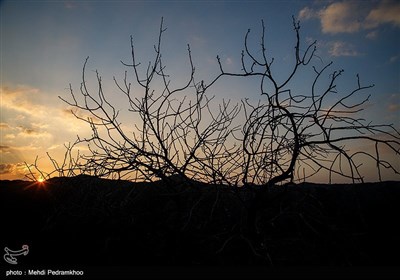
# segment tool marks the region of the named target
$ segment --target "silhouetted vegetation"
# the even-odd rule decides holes
[[[320,67],[312,66],[316,56],[316,41],[304,46],[300,38],[300,23],[293,18],[294,42],[293,64],[284,78],[275,74],[274,61],[267,50],[263,21],[260,48],[250,49],[250,29],[245,35],[240,72],[228,72],[217,55],[219,74],[208,81],[197,81],[190,47],[187,48],[189,65],[187,82],[179,87],[171,82],[162,59],[162,36],[166,30],[161,22],[158,39],[154,47],[154,59],[143,67],[136,56],[133,36],[131,39],[131,62],[121,62],[127,69],[122,80],[114,78],[115,86],[128,105],[132,123],[122,124],[119,110],[104,91],[100,74],[96,71],[96,92],[89,91],[87,72],[88,57],[84,63],[79,94],[70,86],[70,99],[59,97],[70,106],[73,114],[91,127],[91,138],[78,137],[74,143],[67,145],[64,159],[59,161],[48,155],[55,169],[48,173],[41,171],[36,162],[28,166],[31,179],[35,180],[37,172],[48,179],[44,184],[46,190],[28,189],[46,202],[35,210],[44,212],[36,217],[42,220],[31,231],[42,231],[33,240],[46,250],[36,262],[81,262],[97,264],[156,265],[182,264],[201,265],[348,265],[397,264],[395,247],[391,247],[398,231],[393,224],[398,208],[399,191],[397,182],[365,183],[361,165],[369,160],[376,166],[377,178],[382,181],[382,168],[398,174],[397,166],[384,157],[389,153],[398,156],[400,149],[400,135],[393,125],[372,123],[358,117],[370,97],[357,97],[374,86],[363,84],[357,74],[354,88],[341,93],[336,86],[344,70],[330,71],[332,62]],[[213,97],[207,94],[216,82],[228,77],[258,80],[260,99],[256,102],[245,97],[237,105],[228,100],[216,105]],[[71,259],[48,257],[53,249],[68,234],[75,237],[74,242],[97,253],[84,253]],[[351,185],[316,185],[305,182],[324,172],[331,184],[334,176],[350,180]],[[310,68],[314,73],[307,92],[297,92],[295,82],[302,70]],[[36,199],[21,193],[15,190],[17,199]],[[14,197],[13,191],[3,187],[6,196]],[[73,250],[70,243],[65,242],[63,251]],[[84,154],[78,150],[83,144],[89,149]],[[349,149],[346,144],[364,143]],[[129,251],[129,257],[121,259],[125,251]],[[364,149],[366,142],[375,149]],[[55,233],[63,232],[60,240]],[[33,207],[30,200],[26,207]]]
[[[224,266],[237,265],[241,266],[254,265],[272,266],[307,265],[354,266],[387,265],[398,265],[399,244],[397,240],[400,233],[395,221],[399,210],[400,189],[397,182],[370,183],[345,185],[322,185],[303,183],[296,186],[270,187],[270,196],[263,201],[265,206],[260,211],[258,218],[258,239],[249,239],[242,225],[246,223],[246,205],[251,205],[254,194],[250,187],[241,188],[235,196],[227,187],[202,183],[190,184],[177,178],[170,178],[175,182],[173,191],[165,182],[139,183],[103,179],[83,175],[69,178],[53,178],[42,184],[23,181],[0,181],[1,220],[4,225],[1,242],[9,246],[29,244],[30,254],[22,259],[21,264],[53,266],[61,265],[90,266],[131,266],[134,273],[134,266],[181,265],[198,266],[215,265]]]

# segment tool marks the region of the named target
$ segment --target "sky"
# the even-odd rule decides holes
[[[288,71],[295,41],[292,23],[292,15],[300,20],[302,45],[317,39],[319,63],[334,63],[334,69],[345,69],[345,76],[339,81],[342,88],[355,88],[358,73],[363,84],[375,84],[374,88],[368,91],[372,96],[364,116],[378,123],[390,123],[400,129],[400,2],[383,0],[363,1],[157,1],[15,1],[0,1],[1,16],[0,75],[0,179],[22,179],[26,171],[24,162],[33,163],[37,155],[41,168],[51,168],[45,152],[57,158],[62,157],[65,143],[73,142],[77,135],[91,134],[89,127],[71,115],[66,105],[57,96],[68,98],[70,84],[78,92],[81,81],[82,69],[85,60],[89,55],[88,70],[89,80],[95,81],[94,70],[98,70],[102,77],[105,90],[117,107],[125,104],[117,95],[112,76],[122,79],[125,69],[119,61],[130,61],[130,38],[132,34],[138,59],[145,65],[155,56],[153,46],[157,40],[161,17],[167,30],[164,34],[162,48],[163,58],[173,81],[177,84],[186,81],[189,68],[187,53],[187,43],[191,47],[197,80],[210,81],[218,73],[217,54],[226,70],[239,71],[241,67],[240,58],[246,32],[250,28],[252,42],[260,42],[261,20],[265,22],[267,47],[275,61],[275,70],[283,75]],[[220,99],[258,98],[256,92],[247,91],[245,82],[227,82],[215,85],[214,94]],[[389,174],[386,179],[400,179],[398,175]]]

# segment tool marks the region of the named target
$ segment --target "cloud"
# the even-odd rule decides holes
[[[61,103],[55,106],[49,101],[42,105],[40,100],[50,100],[49,94],[42,93],[39,89],[26,86],[8,87],[2,86],[0,90],[2,97],[1,109],[5,108],[12,111],[12,113],[5,115],[8,119],[7,123],[3,122],[1,128],[6,128],[15,129],[14,134],[26,137],[43,137],[47,139],[53,134],[59,134],[60,130],[59,128],[63,126],[63,133],[67,131],[74,131],[74,135],[78,131],[89,127],[84,123],[76,119],[70,111],[66,115],[66,110]],[[86,118],[85,112],[79,112],[75,110],[80,117]],[[15,117],[11,118],[12,114]]]
[[[15,175],[21,177],[27,173],[26,167],[24,163],[1,163],[0,166],[0,175]]]
[[[331,42],[327,45],[329,45],[329,51],[328,49],[329,54],[336,57],[343,56],[359,56],[360,54],[355,48],[353,45],[342,41],[334,41],[336,42]]]
[[[10,146],[9,149],[10,153],[21,152],[29,152],[36,151],[42,147],[35,146],[31,144],[30,145],[26,145],[24,146],[20,145],[16,146]]]
[[[370,11],[366,19],[367,24],[372,27],[376,27],[381,24],[391,24],[395,26],[400,27],[400,2],[398,1],[381,1],[378,7],[375,8]]]
[[[378,35],[378,31],[375,30],[370,32],[366,35],[366,38],[371,39],[371,40],[376,39]]]
[[[361,27],[361,22],[357,18],[357,11],[354,2],[338,2],[330,5],[324,10],[319,11],[319,16],[321,21],[322,31],[324,33],[352,33],[358,31]]]
[[[31,128],[22,126],[18,126],[17,128],[19,131],[18,136],[22,137],[41,138],[50,138],[51,136],[51,134],[46,131],[40,130],[34,129],[36,128]]]
[[[9,129],[10,128],[8,124],[6,123],[0,123],[0,129]]]
[[[389,63],[394,63],[399,60],[400,56],[399,55],[396,55],[391,57],[390,56]]]
[[[10,146],[4,145],[0,145],[0,153],[6,153],[10,152]]]
[[[17,162],[33,162],[36,155],[42,156],[47,151],[51,151],[56,154],[64,154],[64,148],[58,144],[68,141],[73,141],[77,134],[85,136],[91,132],[89,126],[85,123],[77,119],[69,112],[68,116],[64,110],[65,105],[61,103],[54,105],[55,98],[49,94],[28,86],[0,87],[2,101],[0,105],[2,112],[0,142],[1,164],[13,164]],[[4,178],[20,178],[14,169],[15,173],[8,175],[3,175]],[[12,170],[10,166],[4,166],[4,172]],[[46,103],[39,103],[45,99]],[[82,115],[85,112],[78,112]]]
[[[0,108],[2,112],[2,119],[0,125],[1,130],[0,139],[1,170],[1,177],[9,179],[18,179],[23,178],[26,172],[16,163],[25,162],[32,163],[37,155],[42,157],[46,151],[50,151],[54,154],[63,156],[65,151],[60,142],[71,141],[75,139],[77,134],[90,133],[90,127],[85,123],[76,119],[70,112],[68,115],[63,111],[66,105],[61,102],[55,103],[57,99],[49,93],[41,91],[39,89],[27,86],[18,86],[10,87],[0,86],[1,101]]]
[[[44,113],[46,111],[44,106],[40,105],[35,102],[39,97],[40,94],[38,89],[23,86],[19,86],[15,88],[6,87],[5,85],[0,88],[0,92],[2,96],[2,100],[1,107],[13,110],[22,113],[29,115],[36,115]]]
[[[55,144],[47,148],[47,150],[53,150],[61,147],[61,145],[57,144]]]
[[[13,172],[15,167],[15,165],[13,164],[0,164],[0,174],[9,174]]]
[[[373,2],[353,1],[334,2],[325,7],[319,9],[315,9],[308,7],[301,9],[298,15],[299,19],[304,20],[309,20],[317,17],[321,23],[321,28],[323,33],[337,34],[338,33],[354,33],[363,30],[373,29],[383,24],[390,24],[396,27],[400,27],[400,1],[384,1],[386,0]],[[373,39],[376,33],[371,33],[366,36]]]
[[[22,132],[24,134],[28,134],[26,135],[35,134],[38,133],[34,130],[29,128],[25,128],[25,127],[20,126],[18,127]]]
[[[328,41],[321,40],[317,41],[317,47],[318,49],[328,53],[328,55],[335,57],[351,57],[364,55],[365,54],[359,51],[358,51],[356,46],[350,43],[343,41],[333,41],[329,40],[329,41]],[[306,38],[307,42],[311,42],[310,43],[314,41],[314,39],[310,38]]]
[[[308,7],[305,7],[301,10],[300,11],[298,17],[301,20],[307,20],[318,17],[318,15],[316,11]]]

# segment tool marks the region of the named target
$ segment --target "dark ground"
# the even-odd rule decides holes
[[[158,271],[156,276],[164,277],[180,271],[182,277],[205,276],[208,271],[219,278],[229,275],[222,271],[214,272],[223,268],[238,276],[250,277],[252,273],[263,275],[267,271],[277,273],[284,271],[287,277],[300,277],[304,271],[320,272],[324,276],[334,276],[338,270],[343,270],[345,276],[351,275],[354,267],[368,276],[375,275],[384,278],[384,273],[398,273],[397,268],[400,264],[400,231],[399,227],[400,205],[400,182],[389,182],[348,185],[329,185],[303,184],[272,188],[265,200],[263,208],[259,210],[257,222],[258,238],[250,239],[246,231],[247,209],[254,196],[254,188],[243,188],[235,192],[223,186],[182,183],[178,178],[170,186],[160,182],[148,184],[106,180],[85,176],[71,178],[54,178],[43,184],[20,181],[0,181],[1,228],[0,249],[6,247],[16,250],[27,244],[30,250],[28,255],[18,257],[19,265],[9,265],[2,258],[0,265],[1,269],[85,269],[86,276],[92,275],[117,278],[118,273],[126,275],[137,273],[147,276]]]

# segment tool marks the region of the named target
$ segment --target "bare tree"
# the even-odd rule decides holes
[[[293,16],[294,42],[293,64],[283,78],[276,73],[274,61],[266,47],[265,26],[262,21],[261,43],[255,51],[250,48],[250,29],[244,37],[244,49],[241,54],[241,69],[237,71],[226,71],[218,55],[219,73],[208,82],[196,80],[190,45],[187,46],[188,66],[187,82],[178,87],[174,87],[163,63],[161,52],[163,35],[166,30],[161,22],[157,42],[154,47],[154,57],[144,68],[136,56],[133,37],[131,37],[131,62],[121,62],[127,69],[121,80],[114,77],[115,88],[128,106],[128,110],[118,109],[113,103],[109,94],[105,92],[100,74],[96,71],[96,91],[90,90],[87,78],[88,57],[83,65],[82,82],[78,94],[70,84],[70,99],[59,98],[70,106],[73,114],[91,127],[91,137],[83,138],[79,136],[75,142],[66,146],[64,159],[60,164],[48,154],[55,170],[48,175],[68,176],[84,174],[137,181],[151,181],[160,179],[169,184],[173,174],[189,182],[196,181],[234,187],[250,185],[256,185],[254,195],[244,203],[245,214],[240,226],[240,235],[249,245],[255,254],[260,247],[258,242],[257,218],[264,205],[270,186],[310,179],[322,173],[327,174],[330,183],[338,176],[353,182],[364,182],[362,164],[368,160],[375,165],[378,178],[382,180],[382,169],[387,169],[399,175],[398,167],[385,157],[384,149],[398,157],[400,150],[400,134],[393,125],[371,123],[359,117],[370,97],[361,95],[374,85],[364,85],[357,74],[354,88],[349,91],[339,91],[337,85],[344,70],[330,71],[333,62],[317,67],[312,63],[322,61],[316,54],[316,41],[303,46],[300,37],[300,24]],[[255,101],[245,98],[236,104],[226,99],[216,105],[215,97],[207,95],[215,83],[227,77],[257,80],[260,99]],[[312,78],[306,92],[300,92],[294,85],[299,75],[307,69],[312,71]],[[35,177],[33,170],[37,170],[42,176],[46,176],[37,166],[37,161],[29,167],[31,179]],[[130,114],[131,123],[123,123],[120,116],[125,113]],[[364,145],[349,148],[345,145],[368,143],[374,149],[365,149]],[[80,153],[78,148],[86,144],[88,151]],[[188,224],[194,208],[200,201],[200,197],[189,213]],[[234,236],[230,236],[223,244],[221,251]],[[219,192],[217,193],[211,213],[217,204]],[[268,258],[268,251],[261,254]]]
[[[246,99],[242,101],[246,120],[242,127],[241,134],[238,138],[241,142],[244,161],[237,164],[243,166],[243,183],[253,183],[269,186],[288,180],[298,179],[302,178],[300,170],[305,167],[311,172],[306,178],[310,178],[323,170],[328,171],[330,183],[334,174],[350,179],[354,182],[358,181],[363,182],[363,176],[360,172],[360,163],[356,161],[356,157],[362,154],[375,161],[379,178],[381,179],[381,168],[387,168],[398,174],[398,170],[390,162],[383,160],[380,156],[380,148],[386,148],[398,156],[400,149],[400,135],[393,125],[374,124],[357,117],[370,97],[353,98],[361,92],[374,86],[372,85],[362,85],[357,74],[356,87],[352,90],[343,94],[338,92],[336,84],[344,70],[334,71],[329,74],[327,85],[322,87],[322,79],[332,65],[332,62],[319,69],[312,65],[315,76],[310,83],[309,94],[301,94],[289,86],[292,81],[302,68],[309,65],[316,56],[316,41],[306,46],[305,51],[301,52],[300,41],[300,23],[293,18],[293,25],[296,37],[294,52],[295,62],[285,79],[280,81],[274,76],[273,66],[274,58],[268,58],[265,40],[265,27],[262,21],[261,50],[262,54],[259,59],[248,47],[249,29],[245,37],[245,48],[242,54],[242,73],[228,73],[224,71],[219,59],[221,75],[234,76],[258,76],[260,80],[260,95],[264,98],[258,104],[252,105]],[[375,152],[365,151],[361,145],[358,151],[353,149],[346,149],[344,144],[361,140],[371,141],[375,146]],[[333,95],[336,99],[333,103],[328,101]]]
[[[121,81],[114,77],[115,86],[129,105],[128,111],[134,116],[130,127],[121,123],[118,110],[104,91],[100,74],[96,70],[97,88],[96,93],[90,92],[86,75],[88,57],[84,64],[79,95],[75,93],[70,85],[71,100],[61,99],[72,107],[72,114],[91,126],[92,136],[88,138],[78,138],[74,144],[68,147],[67,157],[72,158],[71,150],[81,144],[86,143],[90,152],[79,155],[69,167],[65,162],[60,166],[50,157],[60,175],[66,170],[99,176],[151,181],[157,178],[167,180],[173,174],[187,179],[233,186],[252,184],[268,187],[284,182],[304,180],[326,171],[331,182],[333,174],[354,181],[364,181],[358,157],[363,156],[375,162],[380,180],[382,168],[390,169],[398,175],[396,167],[382,156],[381,149],[388,149],[398,156],[400,148],[400,135],[393,125],[373,124],[358,117],[370,97],[353,98],[374,85],[363,85],[357,74],[355,89],[342,93],[337,90],[337,83],[344,70],[329,72],[332,62],[319,68],[311,65],[316,58],[316,41],[302,47],[300,37],[300,23],[293,18],[293,25],[295,37],[294,52],[294,62],[286,77],[278,79],[274,71],[274,59],[269,57],[266,46],[264,21],[262,27],[260,50],[251,50],[249,46],[250,30],[246,33],[241,57],[242,69],[237,72],[225,72],[221,59],[217,56],[220,73],[208,83],[195,80],[195,73],[190,46],[187,47],[189,65],[187,82],[179,87],[173,87],[161,56],[162,36],[165,31],[162,20],[159,31],[158,41],[154,48],[154,59],[144,67],[136,58],[133,36],[131,39],[131,62],[122,62],[127,69]],[[229,76],[239,78],[253,77],[259,79],[260,100],[255,103],[246,98],[237,104],[224,100],[217,106],[211,103],[215,96],[207,96],[207,92],[217,81]],[[292,86],[295,79],[304,68],[312,68],[314,75],[307,93],[300,93]],[[347,149],[346,144],[355,141],[366,141],[374,145],[375,150]],[[244,119],[243,124],[237,124],[240,119]],[[82,117],[84,111],[90,117]]]
[[[234,145],[228,146],[227,140],[238,127],[232,127],[232,122],[241,110],[239,105],[230,106],[230,102],[225,102],[219,106],[217,110],[212,110],[210,104],[214,97],[209,97],[205,94],[206,88],[203,82],[195,82],[194,76],[195,70],[192,60],[191,51],[188,44],[189,71],[187,83],[177,88],[172,88],[170,81],[162,61],[161,50],[162,35],[165,31],[161,21],[158,42],[154,47],[155,53],[154,61],[148,63],[144,73],[140,72],[141,64],[137,62],[133,41],[131,36],[131,63],[121,63],[132,70],[135,86],[128,81],[128,70],[122,81],[114,80],[116,86],[124,96],[129,104],[129,112],[135,115],[132,126],[132,130],[128,131],[123,127],[118,118],[119,112],[108,99],[102,88],[102,79],[96,70],[98,89],[96,95],[89,92],[86,79],[87,58],[84,65],[80,92],[81,104],[70,86],[72,102],[59,97],[73,108],[72,113],[78,118],[88,123],[92,130],[92,137],[81,139],[78,135],[78,140],[75,145],[88,142],[89,154],[81,156],[83,172],[101,176],[117,175],[135,180],[151,180],[158,178],[167,180],[170,175],[176,174],[186,178],[231,184],[232,182],[229,172],[214,168],[225,165],[232,155],[237,153],[238,147]],[[85,118],[76,113],[82,110],[88,113],[91,117]],[[181,96],[187,91],[193,91],[191,96]],[[138,87],[142,92],[138,94],[132,88]]]

